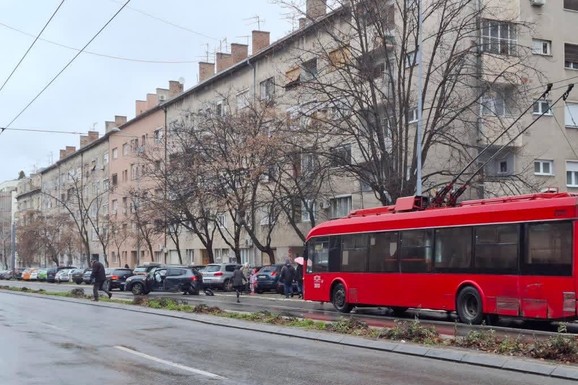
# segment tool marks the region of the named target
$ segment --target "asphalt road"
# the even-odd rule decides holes
[[[52,298],[39,298],[0,292],[0,384],[7,385],[52,384],[64,385],[121,384],[177,384],[284,384],[432,384],[496,384],[555,385],[573,383],[568,381],[538,376],[351,347],[276,335],[255,331],[247,331],[158,315],[137,313],[126,310],[106,308],[103,303],[67,302]]]

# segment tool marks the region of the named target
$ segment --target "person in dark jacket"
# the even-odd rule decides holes
[[[284,285],[284,293],[286,298],[289,298],[289,295],[293,296],[293,290],[292,286],[295,278],[295,268],[291,264],[289,260],[286,260],[285,264],[281,270],[279,279]]]
[[[232,277],[232,283],[234,288],[236,292],[237,299],[237,303],[240,303],[240,298],[239,300],[240,293],[244,288],[246,281],[245,275],[243,273],[240,269],[240,266],[236,266]]]
[[[104,288],[103,289],[103,284],[106,280],[106,275],[104,266],[95,257],[92,261],[92,266],[91,279],[93,282],[93,294],[94,296],[93,301],[99,301],[99,295],[98,291],[101,290],[105,292],[108,295],[109,299],[112,297],[112,293]]]

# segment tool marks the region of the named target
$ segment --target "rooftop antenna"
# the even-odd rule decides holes
[[[246,24],[248,25],[252,25],[257,24],[257,29],[260,30],[261,30],[261,23],[265,24],[266,20],[257,15],[254,16],[249,18],[242,19],[246,21],[251,21],[252,19],[252,22]]]
[[[221,40],[219,40],[219,52],[225,52],[227,49],[227,39],[226,37]],[[224,49],[223,47],[224,45]]]
[[[209,62],[210,47],[208,43],[202,44],[203,47],[205,47],[205,61],[208,62]]]
[[[249,45],[250,40],[249,42],[250,36],[248,35],[243,35],[239,36],[236,36],[236,38],[242,38],[246,40],[246,45]]]
[[[447,185],[437,192],[431,203],[432,206],[439,207],[443,205],[446,200],[446,197],[451,191],[458,180],[465,172],[475,162],[511,129],[529,110],[533,108],[534,103],[532,103],[526,110],[519,115],[517,119],[490,143],[477,154]],[[457,190],[451,193],[448,204],[454,206],[458,198],[465,190],[468,184],[481,169],[480,167],[468,180],[468,181]],[[546,89],[537,100],[544,99],[548,95],[552,88],[552,83],[548,83]],[[539,115],[534,121],[521,132],[522,134],[530,127],[549,110],[546,110],[543,114]],[[561,99],[559,98],[555,103],[550,106],[550,110],[553,105]],[[567,92],[571,91],[571,86],[570,88]]]

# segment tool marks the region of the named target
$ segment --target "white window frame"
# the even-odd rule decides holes
[[[108,152],[105,152],[103,155],[103,165],[105,165],[109,163],[109,156]]]
[[[404,62],[405,68],[409,68],[415,66],[417,63],[417,50],[413,50],[406,53],[405,58],[405,64]]]
[[[270,77],[260,82],[260,99],[263,100],[272,100],[275,94],[275,79],[274,77]]]
[[[570,128],[578,128],[578,102],[565,102],[565,107],[564,114],[565,112],[565,117],[564,124],[565,122],[565,127]]]
[[[238,92],[236,96],[236,104],[237,110],[241,110],[245,108],[249,105],[249,92],[248,90],[245,90]]]
[[[567,57],[567,47],[565,46],[572,46],[574,50],[575,49],[578,49],[578,45],[574,44],[566,43],[564,45],[564,68],[567,69],[578,70],[578,60],[575,56],[570,62]]]
[[[544,116],[552,116],[551,106],[550,108],[551,101],[549,100],[536,100],[538,101],[534,102],[533,109],[533,115],[540,115],[544,112]]]
[[[537,55],[550,56],[552,55],[552,52],[551,47],[552,43],[550,40],[538,39],[532,39],[532,53]]]
[[[408,124],[417,123],[418,121],[418,114],[417,107],[413,108],[412,108],[407,111],[407,118]]]
[[[116,147],[112,149],[112,157],[113,159],[117,159],[118,157],[118,147],[117,149]]]
[[[517,37],[516,24],[504,21],[490,20],[487,19],[482,21],[482,41],[483,51],[486,52],[499,55],[516,55]]]
[[[578,161],[566,161],[566,186],[569,187],[578,187]]]
[[[227,224],[226,219],[226,215],[223,213],[217,213],[216,216],[215,220],[217,224],[220,228],[225,228]]]
[[[330,218],[337,218],[344,217],[348,215],[352,208],[352,195],[346,195],[344,196],[339,196],[329,199],[330,211]]]
[[[122,146],[122,155],[125,156],[129,155],[129,145],[128,143],[124,143]]]
[[[310,222],[311,220],[309,213],[309,211],[306,206],[302,201],[301,214],[301,222]],[[307,206],[311,207],[313,212],[316,213],[316,203],[312,200],[306,200],[306,202]]]
[[[511,115],[511,108],[514,89],[509,87],[499,87],[501,88],[489,90],[482,98],[482,115],[487,116],[494,116],[505,117]]]
[[[536,159],[534,162],[534,175],[549,176],[550,176],[554,175],[553,170],[553,160],[548,160]],[[547,164],[547,168],[549,168],[549,172],[545,170]],[[538,170],[535,169],[538,168]]]

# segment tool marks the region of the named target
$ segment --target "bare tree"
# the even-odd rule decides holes
[[[493,8],[475,0],[412,1],[402,0],[338,0],[331,2],[331,14],[321,20],[314,20],[318,33],[309,35],[315,40],[310,44],[294,48],[296,65],[286,73],[287,79],[285,86],[292,98],[303,101],[298,113],[322,123],[302,127],[301,135],[317,138],[322,133],[327,143],[317,147],[318,154],[329,160],[328,164],[339,164],[338,174],[351,176],[369,188],[383,205],[389,204],[398,197],[416,193],[419,150],[424,172],[422,180],[426,190],[437,188],[448,176],[455,175],[479,150],[478,145],[486,143],[510,124],[521,105],[527,105],[525,82],[536,73],[527,60],[528,50],[518,44],[515,33],[525,28],[524,24],[505,19],[507,8]],[[422,112],[422,138],[419,149],[417,130],[419,112]],[[282,2],[298,12],[300,3]],[[499,30],[504,32],[498,38],[491,31]],[[509,178],[517,184],[522,178]],[[421,77],[418,63],[421,54]],[[419,22],[419,11],[424,23]]]

